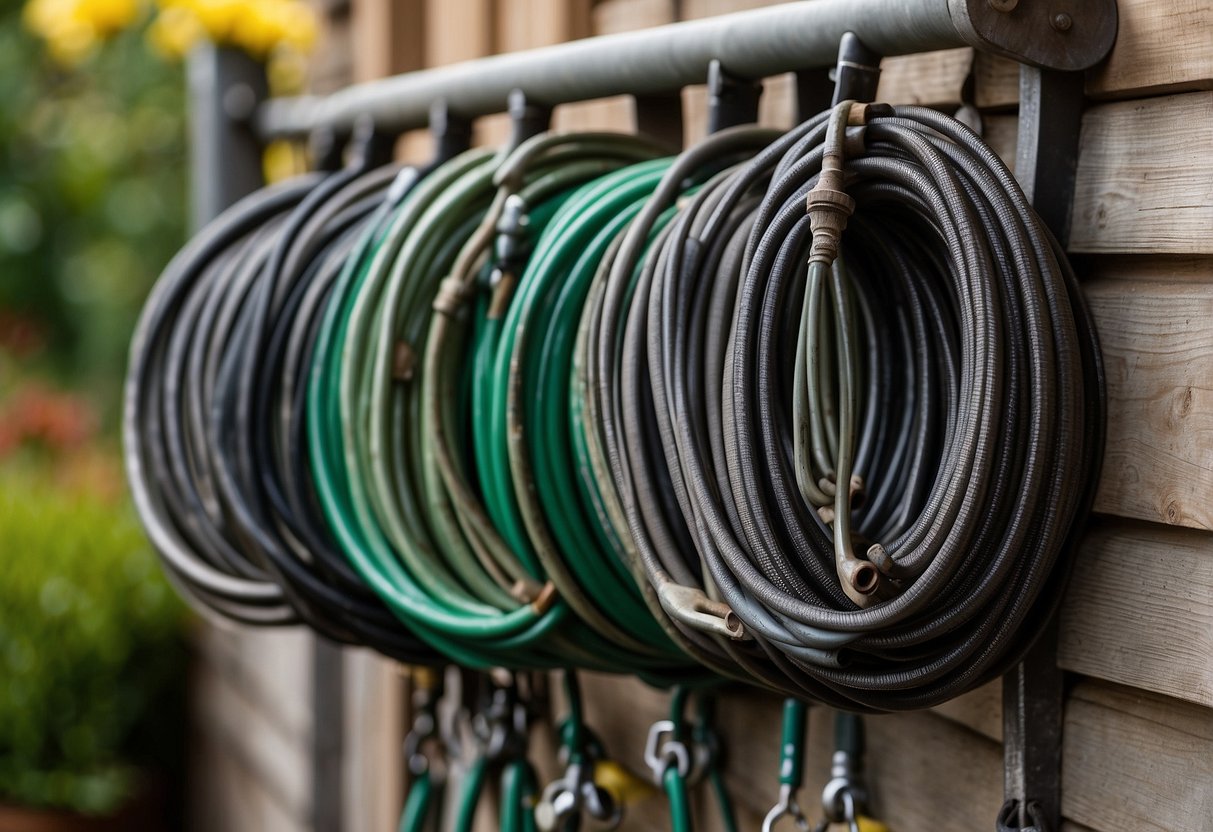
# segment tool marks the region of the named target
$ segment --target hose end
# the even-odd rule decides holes
[[[726,603],[711,600],[701,589],[680,585],[668,580],[658,586],[658,595],[662,607],[674,620],[696,629],[735,640],[745,639],[744,626],[734,611]]]

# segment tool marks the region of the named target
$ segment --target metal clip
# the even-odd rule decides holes
[[[427,744],[432,744],[441,749],[443,744],[439,729],[437,705],[442,693],[441,679],[428,670],[417,674],[419,682],[413,693],[413,707],[415,714],[411,728],[405,738],[403,748],[406,764],[411,775],[417,777],[429,771],[431,766],[430,756],[426,754],[424,749]]]
[[[677,727],[672,720],[659,720],[651,726],[646,742],[644,753],[644,760],[653,773],[657,784],[661,786],[665,773],[671,765],[676,766],[679,775],[685,779],[690,774],[692,761],[690,752],[686,744],[680,740],[676,739]],[[663,743],[662,737],[668,737]]]
[[[796,799],[796,788],[790,785],[781,785],[780,789],[779,800],[766,816],[762,825],[762,832],[772,832],[779,821],[786,817],[792,819],[798,829],[809,830],[808,818]]]
[[[617,827],[622,818],[622,809],[615,801],[611,794],[596,784],[591,776],[593,763],[574,763],[569,765],[563,778],[555,781],[546,788],[535,810],[536,825],[544,832],[551,832],[560,828],[564,822],[579,814],[592,819],[599,828],[610,829]]]

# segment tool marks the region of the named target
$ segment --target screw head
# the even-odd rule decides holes
[[[1062,12],[1058,12],[1052,16],[1050,23],[1054,29],[1059,32],[1066,32],[1070,30],[1073,24],[1072,18],[1068,13]]]

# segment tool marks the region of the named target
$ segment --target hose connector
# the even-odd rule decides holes
[[[843,177],[841,154],[828,154],[823,161],[823,169],[817,183],[810,191],[807,198],[807,207],[813,239],[808,263],[820,262],[829,267],[838,256],[842,233],[855,207],[855,200],[842,189]],[[836,166],[826,167],[831,162]]]
[[[855,207],[854,199],[843,190],[846,128],[852,117],[853,101],[842,101],[831,112],[825,139],[821,173],[817,182],[807,195],[807,207],[813,239],[809,257],[809,265],[818,262],[829,268],[838,256],[842,233]],[[866,110],[861,110],[862,116],[866,116]]]
[[[681,585],[666,579],[657,588],[659,600],[663,609],[675,620],[695,629],[737,640],[745,638],[744,627],[734,611],[726,603],[711,600],[701,589]]]

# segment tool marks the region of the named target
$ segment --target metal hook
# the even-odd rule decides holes
[[[762,825],[762,832],[773,832],[776,824],[785,817],[791,818],[799,829],[808,831],[809,827],[808,819],[796,799],[797,787],[783,783],[780,788],[779,800],[766,816]]]

